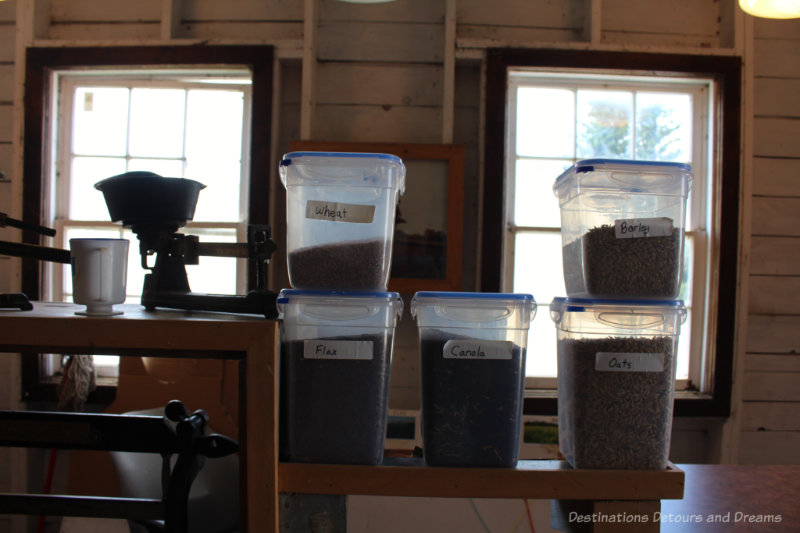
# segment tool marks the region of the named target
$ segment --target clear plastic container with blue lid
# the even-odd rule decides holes
[[[396,206],[405,189],[405,166],[400,158],[391,154],[332,152],[292,152],[284,155],[279,167],[280,177],[287,191],[287,250],[289,279],[293,288],[314,290],[386,290],[390,273]]]
[[[555,298],[551,304],[550,313],[557,329],[559,449],[566,459],[574,468],[662,470],[668,466],[671,431],[678,339],[687,311],[682,300],[630,301],[568,298]]]
[[[416,319],[419,328],[422,384],[422,424],[423,452],[426,464],[434,466],[513,467],[517,464],[521,427],[528,329],[536,311],[535,302],[531,294],[456,292],[417,292],[411,301],[411,313]]]
[[[316,291],[285,289],[279,293],[277,303],[281,325],[280,332],[281,354],[281,456],[288,461],[351,464],[381,464],[386,433],[391,362],[395,324],[402,314],[403,302],[395,292],[370,292]]]
[[[564,279],[568,296],[575,297],[622,299],[671,299],[679,297],[684,246],[687,199],[692,181],[691,166],[681,163],[600,159],[578,161],[556,179],[553,189],[560,206]]]

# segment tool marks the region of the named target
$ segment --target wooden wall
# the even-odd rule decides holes
[[[752,112],[752,227],[750,237],[750,269],[746,326],[746,353],[742,361],[743,368],[741,388],[741,429],[738,460],[744,463],[800,463],[800,228],[800,56],[800,20],[784,21],[756,20],[753,25],[752,54],[753,95]]]
[[[745,80],[740,287],[733,417],[727,421],[677,420],[674,450],[681,450],[680,460],[800,463],[800,284],[800,99],[800,21],[763,21],[743,15],[732,0],[523,0],[437,0],[431,1],[397,0],[389,4],[361,5],[329,0],[159,0],[7,0],[0,3],[0,167],[9,180],[0,182],[0,210],[19,214],[21,149],[14,136],[19,127],[20,46],[228,43],[273,44],[276,48],[276,88],[272,153],[277,158],[293,139],[440,143],[455,142],[467,145],[465,188],[464,290],[475,289],[478,272],[480,192],[481,175],[482,61],[485,47],[508,46],[644,51],[743,56],[746,67]],[[418,407],[416,349],[413,322],[401,325],[393,372],[392,406],[401,409]],[[16,289],[17,261],[0,258],[0,290]],[[0,361],[0,391],[16,380],[15,365]],[[279,202],[281,185],[272,175],[272,189]],[[17,399],[0,396],[0,401],[13,405]],[[0,486],[5,476],[0,455]],[[7,230],[0,230],[0,237],[14,238]],[[722,425],[723,443],[716,442]]]

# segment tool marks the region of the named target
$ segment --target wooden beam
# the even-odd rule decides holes
[[[182,0],[162,0],[161,34],[161,38],[166,41],[177,37],[181,19]]]
[[[305,0],[304,7],[302,62],[301,112],[300,117],[300,138],[309,141],[312,137],[312,130],[315,101],[315,76],[317,56],[317,31],[318,11],[317,0]]]
[[[456,6],[457,0],[446,0],[444,27],[445,25],[444,53],[442,115],[442,144],[450,144],[453,142],[455,97],[455,71],[456,25]]]

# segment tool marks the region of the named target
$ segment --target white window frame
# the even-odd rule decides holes
[[[65,237],[67,228],[119,229],[119,236],[130,239],[132,247],[138,247],[138,240],[129,230],[109,220],[73,220],[64,215],[69,212],[72,149],[72,120],[75,102],[73,97],[77,87],[89,85],[96,87],[139,87],[156,88],[241,90],[244,95],[239,207],[237,221],[189,221],[185,227],[187,232],[201,233],[205,230],[223,229],[234,230],[237,242],[247,239],[247,215],[249,192],[250,125],[252,108],[251,73],[248,69],[157,69],[115,70],[93,68],[53,71],[50,78],[52,115],[48,127],[51,153],[55,155],[46,167],[43,206],[44,223],[57,231],[52,243],[55,248],[69,249]],[[46,300],[63,302],[66,298],[63,283],[67,266],[59,263],[48,263],[43,270],[43,294]],[[115,358],[100,358],[95,364],[98,378],[115,379],[118,375],[118,365]],[[43,357],[42,370],[45,378],[60,373],[62,355],[50,354]],[[236,290],[240,293],[246,291],[247,265],[245,261],[236,261]],[[141,288],[130,287],[128,293],[141,294]],[[139,263],[129,265],[129,268],[140,268]]]
[[[688,379],[676,380],[676,389],[680,391],[698,391],[702,394],[710,391],[713,362],[708,354],[713,353],[714,334],[708,327],[715,322],[712,314],[716,308],[716,293],[710,288],[717,286],[709,233],[717,214],[712,195],[715,189],[714,154],[714,119],[712,115],[716,87],[713,79],[680,77],[646,79],[640,72],[587,73],[568,69],[545,69],[530,67],[511,68],[508,73],[507,88],[505,176],[505,227],[503,247],[502,286],[504,291],[513,291],[515,242],[516,234],[525,231],[540,231],[560,233],[560,228],[523,227],[514,225],[514,195],[516,184],[516,151],[516,97],[518,88],[529,85],[577,89],[608,89],[683,92],[690,87],[693,100],[692,186],[687,207],[686,240],[692,242],[694,251],[692,298],[685,303],[691,310],[691,334]],[[526,389],[547,393],[556,389],[556,378],[538,377],[526,377]],[[539,319],[548,318],[549,302],[537,302]],[[573,151],[572,163],[578,159]]]

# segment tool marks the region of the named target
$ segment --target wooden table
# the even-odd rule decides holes
[[[277,463],[278,457],[277,423],[277,322],[255,316],[164,310],[150,312],[138,305],[122,305],[114,307],[125,314],[109,317],[89,317],[74,315],[84,307],[66,303],[50,303],[35,302],[33,311],[0,310],[0,352],[113,353],[123,355],[180,358],[210,358],[239,360],[241,369],[240,398],[240,429],[241,485],[246,493],[243,509],[248,531],[257,532],[277,531],[278,517]]]
[[[118,306],[124,315],[103,318],[76,316],[75,311],[82,308],[71,304],[35,302],[33,311],[0,310],[0,352],[111,353],[138,356],[236,359],[241,361],[240,416],[241,471],[247,530],[256,533],[278,532],[280,528],[278,512],[279,492],[318,494],[364,494],[398,496],[554,499],[560,501],[581,501],[593,512],[606,513],[622,511],[636,513],[661,511],[661,499],[682,498],[684,489],[684,472],[673,466],[664,471],[627,471],[575,470],[560,461],[521,461],[516,469],[456,468],[426,467],[417,460],[391,460],[380,466],[321,465],[278,463],[278,424],[277,323],[253,316],[163,310],[149,312],[137,305]],[[658,531],[658,524],[651,524],[636,531]],[[604,531],[602,526],[592,530]]]

